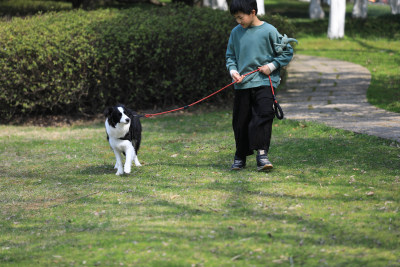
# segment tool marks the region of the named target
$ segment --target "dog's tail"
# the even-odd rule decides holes
[[[131,121],[130,134],[132,138],[134,145],[134,146],[136,153],[137,154],[139,150],[141,142],[142,128],[140,120],[140,118],[135,112],[131,111],[128,116],[130,117]]]

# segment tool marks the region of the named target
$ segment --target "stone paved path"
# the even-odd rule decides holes
[[[376,136],[400,142],[400,114],[386,111],[371,105],[367,102],[366,96],[366,92],[370,83],[371,76],[369,71],[365,68],[359,65],[353,63],[332,59],[302,55],[296,55],[292,61],[288,68],[288,77],[286,89],[279,92],[278,99],[283,110],[286,118],[297,120],[316,121],[333,127]]]

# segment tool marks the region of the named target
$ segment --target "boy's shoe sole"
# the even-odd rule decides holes
[[[271,164],[267,164],[263,166],[258,166],[257,169],[257,171],[265,171],[273,169],[273,165]]]
[[[236,171],[241,170],[245,168],[245,166],[241,167],[231,167],[231,170],[235,170]]]
[[[235,156],[234,162],[231,167],[231,170],[237,170],[235,171],[243,169],[246,165],[246,161],[239,158]]]

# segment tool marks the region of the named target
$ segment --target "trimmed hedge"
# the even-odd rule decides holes
[[[39,13],[54,11],[68,10],[72,9],[72,4],[65,1],[57,0],[51,1],[53,0],[0,0],[0,17],[23,16],[33,15]]]
[[[0,115],[3,121],[9,119],[14,115],[51,113],[55,114],[88,113],[102,112],[105,106],[122,102],[137,110],[158,107],[187,104],[214,91],[230,81],[225,65],[225,51],[231,29],[236,25],[229,13],[205,8],[194,8],[174,5],[166,7],[136,7],[123,10],[109,9],[86,12],[81,10],[40,15],[25,19],[14,19],[9,22],[0,23]],[[265,18],[283,33],[294,36],[293,26],[283,18],[276,16]],[[210,101],[226,101],[227,92],[214,98]]]

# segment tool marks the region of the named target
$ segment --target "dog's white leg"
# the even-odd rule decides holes
[[[142,166],[139,161],[136,153],[135,149],[133,149],[133,157],[135,165],[136,166]]]
[[[116,175],[122,175],[124,173],[123,169],[122,156],[120,152],[115,150],[114,151],[116,158],[116,164],[115,166],[117,170]]]
[[[125,152],[126,156],[124,168],[124,172],[129,174],[131,172],[131,168],[133,157],[132,159],[133,153],[131,152],[135,150],[134,149],[131,145],[130,148],[129,146]]]

